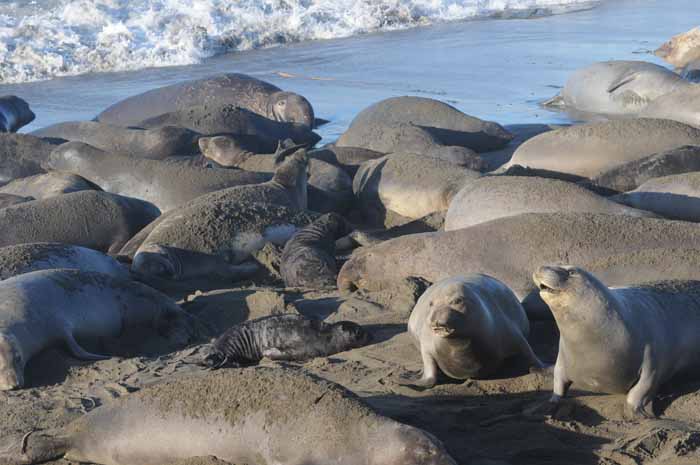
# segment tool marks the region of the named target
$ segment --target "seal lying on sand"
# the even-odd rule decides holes
[[[0,461],[9,465],[32,464],[63,457],[69,460],[107,465],[139,465],[171,463],[179,459],[200,456],[213,456],[231,463],[303,465],[456,465],[440,441],[427,432],[378,415],[357,397],[337,384],[291,369],[258,367],[214,371],[164,382],[148,387],[94,410],[62,429],[0,438]]]
[[[112,258],[100,252],[86,248],[67,244],[53,243],[30,243],[0,247],[0,281],[14,276],[40,270],[53,269],[74,269],[83,271],[104,273],[113,277],[128,280],[130,277],[127,268]]]
[[[0,390],[16,389],[24,386],[24,366],[35,354],[49,347],[64,343],[72,355],[81,360],[97,360],[110,358],[88,352],[79,345],[76,339],[94,340],[104,337],[115,337],[131,326],[150,326],[179,345],[187,344],[195,333],[191,317],[182,310],[168,297],[139,283],[114,278],[106,274],[63,269],[37,271],[20,275],[0,282]]]
[[[35,119],[35,115],[31,110],[27,102],[16,96],[2,96],[0,99],[0,132],[13,133],[22,127],[30,123]]]
[[[136,233],[159,216],[159,210],[152,205],[139,200],[99,191],[81,191],[41,200],[19,204],[0,210],[0,246],[34,242],[57,242],[82,246],[105,252],[116,253]]]
[[[516,296],[502,282],[485,275],[473,274],[444,279],[430,286],[419,298],[411,314],[408,324],[408,330],[421,354],[423,362],[423,376],[415,385],[429,388],[435,386],[439,370],[456,379],[480,377],[496,372],[505,359],[517,354],[524,355],[532,366],[539,367],[543,366],[532,350],[527,340],[530,329],[526,314]]]
[[[0,184],[5,184],[15,179],[31,176],[45,172],[41,165],[56,146],[35,136],[24,134],[10,134],[0,133]]]
[[[487,176],[471,181],[456,194],[450,203],[445,219],[444,230],[449,231],[463,228],[504,217],[533,212],[568,212],[622,214],[643,217],[656,217],[654,214],[616,203],[575,184],[554,179],[534,177],[502,176]]]
[[[385,155],[384,153],[357,147],[338,147],[334,145],[327,145],[317,149],[310,151],[310,157],[322,160],[326,162],[337,166],[341,168],[353,179],[360,165],[367,161],[379,158]]]
[[[578,125],[543,133],[528,140],[517,149],[512,158],[503,168],[507,168],[516,164],[528,167],[572,174],[588,178],[595,177],[614,167],[658,153],[686,145],[700,145],[700,130],[675,121],[656,119],[639,118]]]
[[[677,68],[682,68],[694,61],[700,60],[700,28],[696,27],[684,33],[673,36],[670,40],[663,44],[655,51],[655,55],[663,59]]]
[[[533,276],[542,298],[551,308],[560,332],[559,351],[554,369],[554,388],[550,402],[557,403],[567,392],[572,383],[585,389],[600,392],[626,394],[625,412],[634,416],[653,416],[652,402],[660,386],[676,374],[692,372],[699,368],[700,340],[700,281],[668,281],[630,287],[608,288],[588,272],[576,267],[542,266]]]
[[[512,135],[497,123],[485,121],[465,114],[453,107],[437,100],[419,97],[402,96],[386,99],[372,105],[363,110],[355,117],[347,131],[337,140],[336,147],[360,147],[387,153],[393,152],[393,142],[384,139],[383,128],[402,123],[410,123],[426,130],[443,146],[459,146],[469,148],[478,152],[497,150],[503,147],[512,139]]]
[[[597,63],[578,70],[569,77],[559,96],[545,102],[544,106],[562,106],[566,111],[593,115],[597,114],[612,115],[633,115],[638,113],[658,97],[680,88],[684,88],[691,85],[675,73],[661,66],[651,63],[639,61],[607,61]]]
[[[197,134],[187,129],[173,126],[167,126],[148,130],[128,128],[95,122],[66,122],[57,124],[32,132],[34,136],[81,142],[88,144],[105,151],[119,153],[138,158],[161,159],[172,156],[189,155],[197,153]]]
[[[28,196],[38,199],[43,199],[73,192],[77,192],[85,190],[102,190],[99,186],[78,175],[66,172],[51,171],[47,173],[14,180],[0,188],[0,193],[4,193],[23,196]]]
[[[650,179],[635,190],[615,196],[612,199],[623,204],[657,213],[667,218],[686,221],[700,222],[700,172],[691,172]]]
[[[244,322],[230,328],[214,342],[210,352],[205,358],[204,363],[211,367],[238,367],[244,365],[257,364],[264,356],[273,360],[303,361],[318,357],[323,357],[366,345],[372,338],[360,325],[346,321],[330,324],[292,314],[274,315]]]
[[[242,107],[270,119],[277,121],[303,124],[310,128],[314,127],[315,120],[312,106],[303,96],[294,93],[285,92],[271,84],[246,75],[230,73],[203,79],[188,81],[159,88],[125,99],[111,106],[97,116],[98,121],[125,127],[133,126],[145,119],[199,105],[230,104]]]
[[[335,241],[349,234],[352,229],[342,216],[331,213],[320,217],[304,228],[295,233],[286,244],[283,251],[280,272],[287,287],[298,287],[315,288],[334,287],[336,283],[337,273],[335,254]]]

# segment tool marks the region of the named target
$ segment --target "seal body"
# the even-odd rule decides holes
[[[19,388],[24,385],[24,366],[37,353],[49,347],[64,343],[73,356],[82,360],[100,360],[108,357],[91,353],[82,348],[76,340],[118,336],[124,329],[133,326],[145,326],[154,328],[181,345],[188,343],[193,334],[191,318],[166,296],[141,284],[115,278],[105,274],[62,269],[30,272],[0,282],[0,370],[0,389],[5,390]]]
[[[377,414],[356,396],[338,385],[293,369],[253,367],[244,369],[219,370],[159,383],[95,409],[61,430],[35,432],[25,437],[0,438],[1,459],[12,465],[44,461],[63,456],[68,460],[106,465],[148,465],[174,462],[179,459],[201,456],[213,456],[230,463],[309,465],[335,464],[340,465],[456,465],[439,440],[425,431],[400,423]]]
[[[35,115],[31,110],[27,102],[16,96],[2,96],[0,99],[0,132],[13,133],[22,127],[30,123],[35,119]]]
[[[642,208],[656,213],[670,219],[696,222],[700,221],[700,173],[695,172],[679,174],[650,179],[636,189],[632,191],[612,197],[616,201],[637,208]]]
[[[530,328],[526,314],[515,295],[502,282],[485,275],[473,274],[444,279],[430,286],[419,298],[411,314],[408,324],[408,330],[421,354],[423,362],[423,376],[417,384],[423,387],[433,387],[436,383],[438,369],[453,378],[464,379],[483,376],[496,372],[505,359],[517,354],[524,355],[533,366],[542,367],[541,363],[532,350],[527,340]]]
[[[352,230],[345,220],[339,215],[331,213],[323,215],[304,228],[295,233],[286,244],[283,251],[280,272],[287,287],[305,287],[310,288],[331,287],[335,286],[337,275],[335,255],[335,241],[349,234]]]
[[[0,188],[1,193],[32,197],[36,199],[43,199],[73,192],[77,192],[85,190],[102,190],[99,186],[78,175],[66,172],[59,172],[53,171],[48,173],[31,176],[14,180]]]
[[[277,121],[303,124],[310,128],[314,126],[315,120],[312,106],[303,96],[289,92],[285,92],[273,85],[247,75],[230,73],[203,79],[184,82],[152,90],[126,99],[111,106],[96,117],[98,121],[125,127],[132,126],[146,119],[198,105],[230,104],[242,107],[270,119]]]
[[[655,51],[655,54],[677,68],[682,68],[695,61],[700,60],[700,27],[696,27],[684,33],[676,35],[666,42]]]
[[[700,352],[700,281],[669,281],[619,288],[609,288],[583,269],[574,267],[542,266],[533,276],[544,301],[550,306],[560,332],[559,352],[554,370],[554,403],[564,396],[572,383],[592,391],[627,394],[626,408],[629,413],[647,416],[652,413],[647,410],[661,385],[677,374],[691,372],[700,367],[698,356]]]
[[[0,184],[5,184],[15,179],[31,176],[45,172],[41,165],[56,146],[37,137],[26,134],[8,134],[0,132]]]
[[[233,326],[224,333],[213,343],[210,353],[206,356],[204,363],[212,367],[235,366],[255,364],[265,357],[275,360],[304,361],[312,358],[327,356],[366,345],[371,339],[370,335],[360,326],[354,323],[345,321],[331,324],[309,319],[299,315],[290,314],[286,315],[274,315],[249,321]]]
[[[700,85],[696,84],[692,84],[677,90],[663,95],[652,102],[640,113],[640,117],[649,118],[659,118],[672,120],[687,124],[700,129]]]

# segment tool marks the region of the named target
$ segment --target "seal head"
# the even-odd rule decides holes
[[[269,115],[277,121],[284,122],[297,123],[313,129],[315,120],[313,108],[308,100],[302,96],[291,92],[276,92],[270,96],[269,106],[270,104]]]

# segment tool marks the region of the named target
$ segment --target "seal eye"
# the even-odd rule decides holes
[[[577,270],[571,269],[567,271],[568,275],[569,276],[573,276],[577,274],[576,271]]]
[[[286,102],[284,101],[278,101],[277,104],[277,106],[281,107],[285,107],[286,106]]]
[[[464,304],[464,299],[461,297],[457,297],[451,301],[451,305],[458,306],[460,306]]]

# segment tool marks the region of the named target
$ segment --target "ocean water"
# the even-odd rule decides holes
[[[45,0],[24,1],[0,4],[0,94],[12,93],[27,99],[38,117],[25,131],[66,120],[88,120],[119,99],[170,83],[226,72],[240,72],[250,74],[306,96],[313,104],[318,116],[332,121],[319,130],[326,142],[338,138],[357,112],[373,102],[395,95],[421,95],[449,102],[469,114],[507,124],[568,121],[565,115],[541,109],[538,103],[556,93],[572,70],[596,61],[614,59],[636,59],[663,63],[650,53],[671,36],[700,24],[699,0],[603,0],[599,2],[572,0],[359,0]]]

